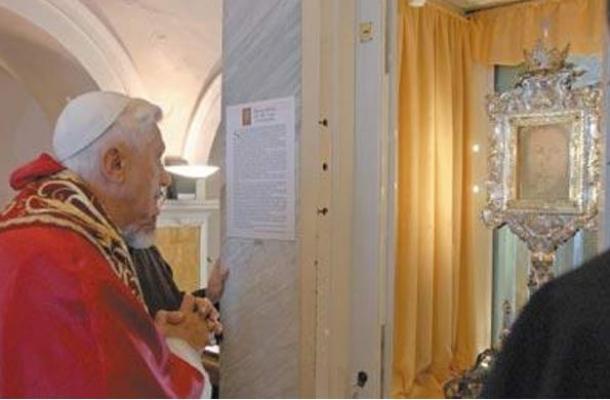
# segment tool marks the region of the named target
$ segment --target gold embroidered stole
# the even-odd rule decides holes
[[[127,247],[116,226],[109,220],[98,201],[93,196],[79,177],[66,169],[47,178],[28,184],[7,207],[4,211],[0,212],[0,231],[18,226],[42,224],[60,227],[72,230],[82,236],[96,248],[105,259],[115,274],[130,290],[146,309],[143,299],[142,290]]]

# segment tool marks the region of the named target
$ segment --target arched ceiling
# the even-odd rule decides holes
[[[114,35],[130,56],[140,76],[150,100],[160,105],[163,109],[165,114],[162,126],[169,154],[180,155],[183,151],[193,116],[197,114],[200,101],[204,96],[209,84],[221,70],[222,0],[103,0],[80,0]]]
[[[66,99],[85,91],[97,88],[95,83],[84,69],[66,49],[47,33],[19,16],[0,6],[0,67],[14,79],[22,83],[36,100],[51,122],[54,121],[65,104]]]
[[[53,122],[65,103],[66,99],[95,88],[100,81],[100,73],[112,68],[111,77],[117,76],[135,87],[141,87],[147,99],[161,106],[164,111],[164,119],[161,124],[169,155],[183,155],[188,135],[198,134],[193,128],[200,120],[219,120],[201,114],[208,108],[218,113],[219,107],[208,107],[201,100],[209,97],[208,90],[221,90],[217,85],[210,85],[221,72],[222,0],[75,0],[74,4],[55,0],[32,0],[29,8],[20,0],[0,0],[0,67],[16,79],[23,81]],[[76,27],[75,33],[81,35],[78,49],[68,44],[73,36],[66,36],[71,24]],[[111,64],[91,64],[91,56],[104,49],[113,49],[100,60]],[[53,33],[57,31],[58,23],[64,24],[60,41]],[[114,54],[124,57],[112,64]],[[73,53],[67,52],[60,42],[65,44]],[[209,149],[195,150],[207,155]],[[221,98],[219,93],[210,96]]]

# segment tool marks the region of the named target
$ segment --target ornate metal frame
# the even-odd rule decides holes
[[[490,151],[488,159],[487,204],[482,213],[483,220],[488,227],[495,228],[506,224],[514,234],[526,243],[531,253],[532,265],[529,286],[533,290],[553,277],[552,268],[557,247],[569,239],[581,228],[595,228],[600,190],[601,146],[600,124],[602,112],[602,90],[599,85],[573,88],[574,83],[585,72],[576,70],[572,64],[566,63],[569,47],[562,51],[546,49],[541,41],[531,52],[525,52],[527,70],[521,76],[514,88],[507,92],[488,96],[487,109],[493,128],[490,134]],[[554,127],[565,127],[568,132],[567,188],[568,196],[532,198],[522,197],[519,192],[519,168],[523,167],[519,154],[520,129]]]

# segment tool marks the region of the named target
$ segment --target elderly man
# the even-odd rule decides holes
[[[20,192],[0,214],[0,397],[197,397],[209,394],[210,387],[199,357],[210,332],[218,329],[217,315],[209,301],[186,295],[178,312],[159,311],[154,320],[148,315],[141,289],[127,246],[146,247],[152,244],[161,189],[170,182],[161,162],[164,146],[157,123],[161,117],[161,109],[145,101],[109,92],[91,92],[72,100],[57,120],[53,143],[56,159],[45,155],[13,172],[10,185]]]

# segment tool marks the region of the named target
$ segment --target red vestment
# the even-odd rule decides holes
[[[126,246],[115,227],[81,181],[48,156],[44,156],[14,173],[10,183],[20,192],[4,211],[0,211],[0,397],[121,397],[125,398],[198,397],[203,389],[203,376],[198,370],[170,352],[163,337],[156,329],[141,300],[141,294]]]

